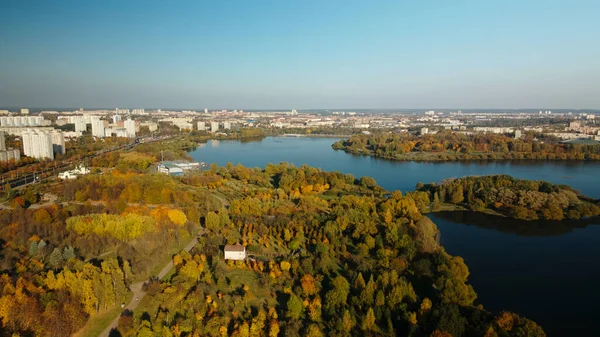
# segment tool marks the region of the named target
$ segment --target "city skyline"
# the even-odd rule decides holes
[[[176,6],[159,2],[117,2],[85,3],[70,1],[49,4],[44,2],[10,2],[3,5],[6,28],[0,34],[0,48],[5,51],[0,60],[0,105],[11,107],[188,107],[192,108],[221,107],[251,110],[287,107],[300,110],[351,107],[355,109],[479,109],[501,108],[600,109],[600,98],[596,93],[600,80],[600,65],[593,57],[600,49],[595,42],[600,36],[594,22],[600,4],[593,1],[537,1],[511,2],[494,4],[471,1],[414,3],[381,2],[376,4],[342,1],[289,3],[262,1],[231,5],[216,3],[183,3]]]

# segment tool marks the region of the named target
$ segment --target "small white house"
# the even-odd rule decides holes
[[[224,250],[224,258],[227,260],[244,260],[246,257],[246,248],[238,243],[239,244],[231,245],[225,245]]]

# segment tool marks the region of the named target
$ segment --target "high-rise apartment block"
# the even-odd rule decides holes
[[[87,130],[87,125],[84,119],[82,118],[80,119],[76,119],[73,124],[74,124],[76,133],[77,132],[83,132]]]
[[[0,119],[0,126],[7,127],[17,127],[36,126],[40,126],[44,125],[44,118],[40,116],[2,116]]]
[[[56,130],[52,132],[51,132],[53,148],[53,152],[56,154],[64,155],[66,152],[65,144],[64,139],[64,135],[61,131]]]
[[[197,127],[198,131],[204,131],[206,130],[206,126],[205,122],[201,121],[200,121],[198,122],[197,123]]]
[[[124,121],[124,127],[126,130],[126,134],[128,138],[135,138],[136,136],[136,125],[135,121],[136,120],[128,119]]]
[[[211,131],[218,131],[219,129],[219,122],[217,122],[213,121],[212,123],[211,121]]]
[[[95,118],[94,120],[93,118],[91,122],[92,126],[92,134],[94,137],[103,138],[105,135],[105,126],[104,121],[99,119],[100,118]]]
[[[39,159],[54,159],[53,138],[52,134],[37,130],[33,129],[22,132],[22,137],[24,152],[27,156]]]

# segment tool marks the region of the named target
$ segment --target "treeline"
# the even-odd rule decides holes
[[[263,170],[231,165],[212,169],[202,174],[202,179],[186,179],[195,185],[222,183],[212,186],[214,192],[227,196],[230,207],[207,213],[204,221],[206,232],[192,253],[182,252],[172,258],[178,272],[166,281],[153,280],[145,285],[148,296],[140,306],[142,310],[121,315],[118,329],[121,336],[150,336],[154,334],[192,336],[314,336],[382,335],[387,336],[545,336],[543,330],[533,322],[512,313],[491,314],[475,302],[477,295],[467,281],[469,272],[461,257],[449,256],[439,244],[437,226],[420,213],[412,194],[404,196],[398,191],[388,194],[376,185],[373,179],[322,171],[305,166],[299,168],[284,163],[268,166]],[[223,260],[223,244],[243,243],[252,258],[237,262]]]
[[[494,160],[498,159],[555,160],[600,160],[600,145],[564,144],[555,139],[538,140],[531,134],[527,134],[523,137],[518,139],[505,135],[486,133],[467,134],[445,131],[435,134],[428,134],[420,136],[406,133],[402,134],[390,134],[356,135],[349,139],[336,142],[331,146],[337,150],[342,150],[355,154],[362,154],[398,160],[451,161],[460,160]]]
[[[577,219],[584,217],[600,215],[600,207],[592,200],[582,196],[576,191],[565,185],[554,185],[545,181],[520,180],[506,175],[494,175],[492,176],[470,177],[446,180],[438,184],[418,184],[417,189],[422,203],[432,203],[431,207],[434,211],[440,207],[440,203],[447,203],[466,206],[472,210],[479,211],[491,210],[515,218],[529,220],[544,219],[548,220]]]

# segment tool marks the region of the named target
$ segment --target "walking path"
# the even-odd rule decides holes
[[[129,310],[133,311],[137,307],[139,303],[146,293],[141,289],[145,281],[141,281],[143,282],[138,282],[131,285],[130,288],[133,294],[132,300],[130,302],[123,310]],[[112,329],[116,329],[119,321],[120,315],[113,320],[99,336],[100,337],[109,337],[110,333]],[[172,259],[157,275],[158,279],[162,279],[171,269],[173,265]],[[196,245],[197,241],[197,237],[195,237],[183,248],[188,252]]]

